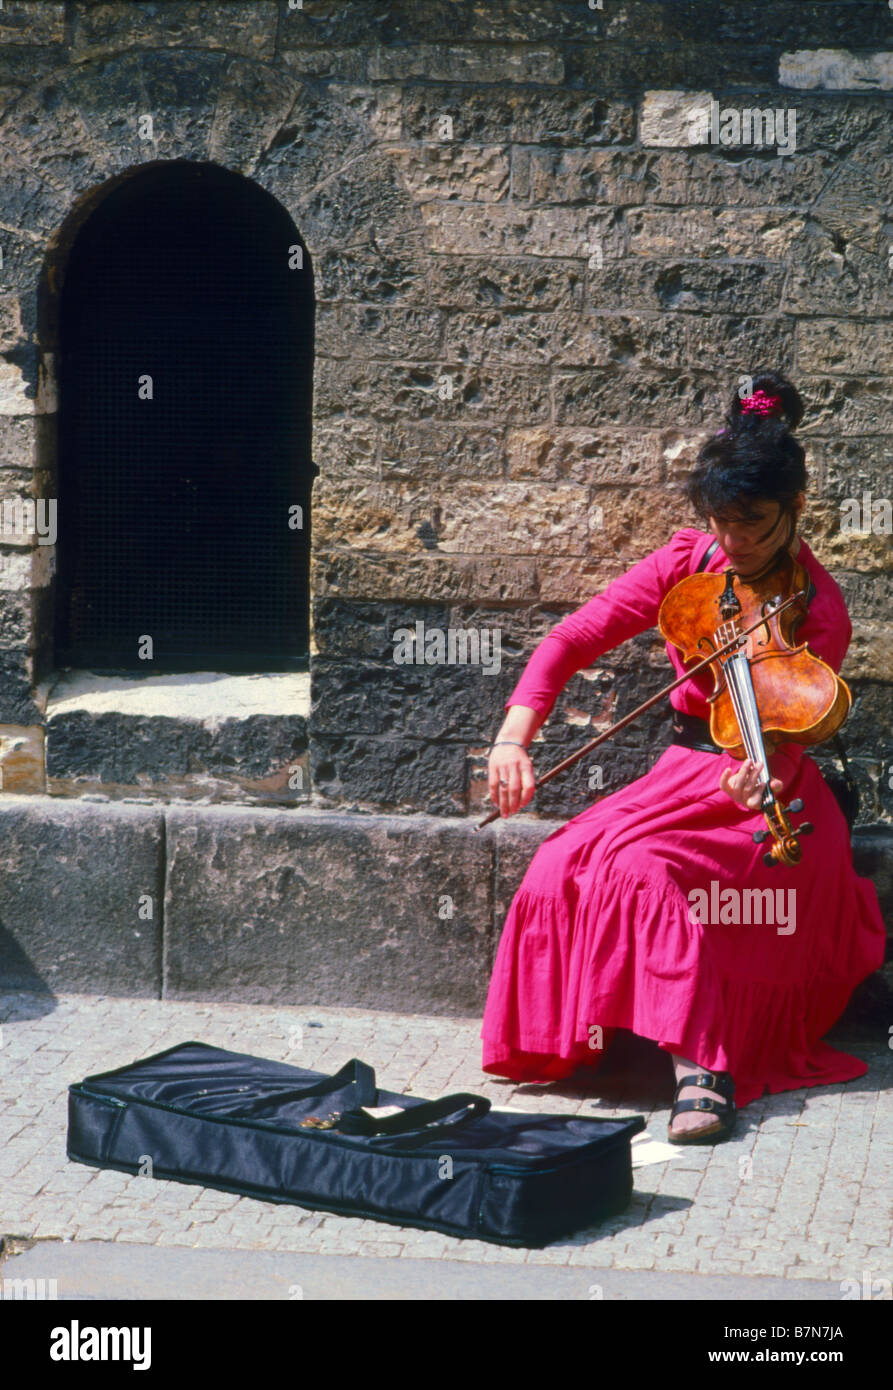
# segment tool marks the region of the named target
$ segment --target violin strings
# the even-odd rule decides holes
[[[770,778],[767,757],[760,724],[757,704],[751,676],[749,661],[746,653],[734,652],[721,663],[726,676],[730,695],[748,757],[755,763],[763,767],[760,777],[763,808],[772,800],[769,787]],[[735,624],[723,624],[717,634],[720,646],[730,640],[736,630]]]

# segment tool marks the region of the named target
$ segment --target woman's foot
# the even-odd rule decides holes
[[[674,1136],[697,1130],[712,1130],[719,1133],[721,1128],[718,1122],[723,1114],[727,1113],[724,1103],[726,1099],[721,1093],[703,1086],[686,1085],[675,1098],[677,1101],[707,1097],[718,1101],[721,1107],[719,1111],[685,1111],[675,1116],[670,1126],[670,1133]],[[699,1064],[671,1053],[674,1066],[675,1079],[677,1086],[682,1077],[707,1070]]]

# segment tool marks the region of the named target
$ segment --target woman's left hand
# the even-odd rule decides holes
[[[739,806],[751,810],[759,810],[762,794],[759,776],[762,766],[747,758],[734,773],[731,768],[725,768],[720,775],[720,786]],[[778,778],[770,778],[770,788],[777,795],[783,790],[783,783]]]

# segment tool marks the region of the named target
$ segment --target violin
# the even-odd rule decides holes
[[[535,787],[543,785],[649,709],[673,690],[712,666],[715,684],[709,697],[711,738],[737,759],[749,758],[762,767],[760,808],[769,829],[754,832],[754,841],[761,844],[771,835],[774,844],[763,856],[767,865],[795,865],[803,856],[799,839],[814,829],[808,822],[794,828],[787,817],[804,809],[799,798],[785,808],[772,793],[768,757],[780,742],[791,741],[813,746],[833,736],[845,721],[853,700],[848,686],[824,661],[810,652],[806,643],[796,644],[795,632],[805,617],[815,589],[805,568],[785,549],[780,549],[764,569],[744,579],[730,567],[720,574],[697,573],[684,578],[663,598],[657,623],[664,638],[679,648],[685,662],[695,660],[697,664],[633,711],[537,779]],[[481,829],[501,814],[496,807],[474,829]]]
[[[714,689],[709,696],[711,740],[737,759],[749,758],[760,766],[761,809],[769,830],[754,832],[757,844],[771,837],[774,845],[764,856],[765,863],[795,865],[801,858],[800,836],[811,833],[813,827],[806,822],[794,830],[787,816],[804,808],[800,799],[783,808],[771,790],[768,757],[785,740],[814,746],[833,736],[847,718],[853,700],[848,686],[825,661],[810,652],[806,643],[796,644],[796,628],[802,623],[815,590],[804,567],[784,548],[762,570],[744,580],[730,567],[720,574],[697,573],[682,579],[664,598],[658,616],[659,629],[688,662],[709,653],[713,655],[746,627],[749,635],[713,664]],[[791,595],[795,601],[782,611],[782,599]]]

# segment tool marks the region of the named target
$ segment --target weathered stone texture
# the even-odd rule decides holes
[[[890,179],[890,13],[885,5],[634,0],[597,10],[575,0],[456,5],[447,0],[314,0],[295,10],[283,0],[239,0],[221,7],[181,0],[165,4],[7,2],[0,13],[0,245],[0,497],[54,495],[58,296],[74,231],[114,180],[153,160],[210,160],[257,182],[288,210],[308,251],[316,306],[313,391],[312,718],[219,732],[159,720],[50,719],[48,742],[52,790],[226,797],[285,795],[285,767],[300,764],[326,804],[452,815],[478,803],[484,747],[504,697],[547,628],[692,519],[681,484],[742,374],[779,364],[804,391],[810,494],[803,533],[844,587],[856,628],[848,661],[859,695],[848,733],[871,815],[889,819],[889,798],[873,746],[890,686],[890,534],[853,532],[841,523],[848,500],[890,492],[893,345],[887,197]],[[33,682],[52,669],[53,556],[13,542],[0,555],[0,718],[39,744],[44,722]],[[630,708],[665,667],[650,638],[569,683],[541,740],[568,749],[585,731],[595,687],[618,708]],[[460,666],[398,668],[388,648],[395,625],[501,629],[504,661],[497,677]],[[703,121],[714,100],[725,109],[796,109],[796,149],[713,145]],[[629,779],[647,766],[655,722],[604,754],[614,779]],[[543,806],[585,805],[593,792],[581,773],[576,785],[546,791]]]
[[[172,5],[142,5],[92,2],[73,4],[74,30],[73,59],[81,61],[112,51],[136,48],[216,48],[258,59],[273,56],[279,9],[277,0],[227,0],[227,4],[218,8],[191,0]],[[34,7],[64,10],[64,5]]]
[[[275,804],[295,804],[309,797],[306,720],[301,717],[254,716],[222,721],[212,728],[197,720],[72,710],[52,716],[47,722],[47,789],[58,795],[99,794],[119,798],[128,794],[161,798],[233,800]]]
[[[59,988],[91,992],[159,996],[161,987],[161,953],[163,900],[162,817],[159,811],[143,807],[58,801],[47,797],[12,797],[0,795],[3,871],[0,875],[0,973],[7,988],[37,990]]]
[[[0,44],[29,45],[59,44],[64,40],[66,6],[63,0],[7,0],[0,15]]]
[[[842,50],[826,49],[809,49],[782,54],[779,65],[779,82],[784,86],[795,88],[823,88],[827,90],[890,90],[893,86],[893,56],[888,52],[869,54],[852,54]]]
[[[254,813],[240,809],[213,808],[207,811],[172,810],[167,818],[166,950],[164,992],[167,997],[237,999],[252,1002],[326,1001],[356,1007],[413,1009],[430,1013],[480,1009],[490,968],[492,925],[492,846],[484,837],[473,837],[466,825],[421,818],[354,817],[316,812]],[[208,959],[214,959],[213,979],[208,974]]]

